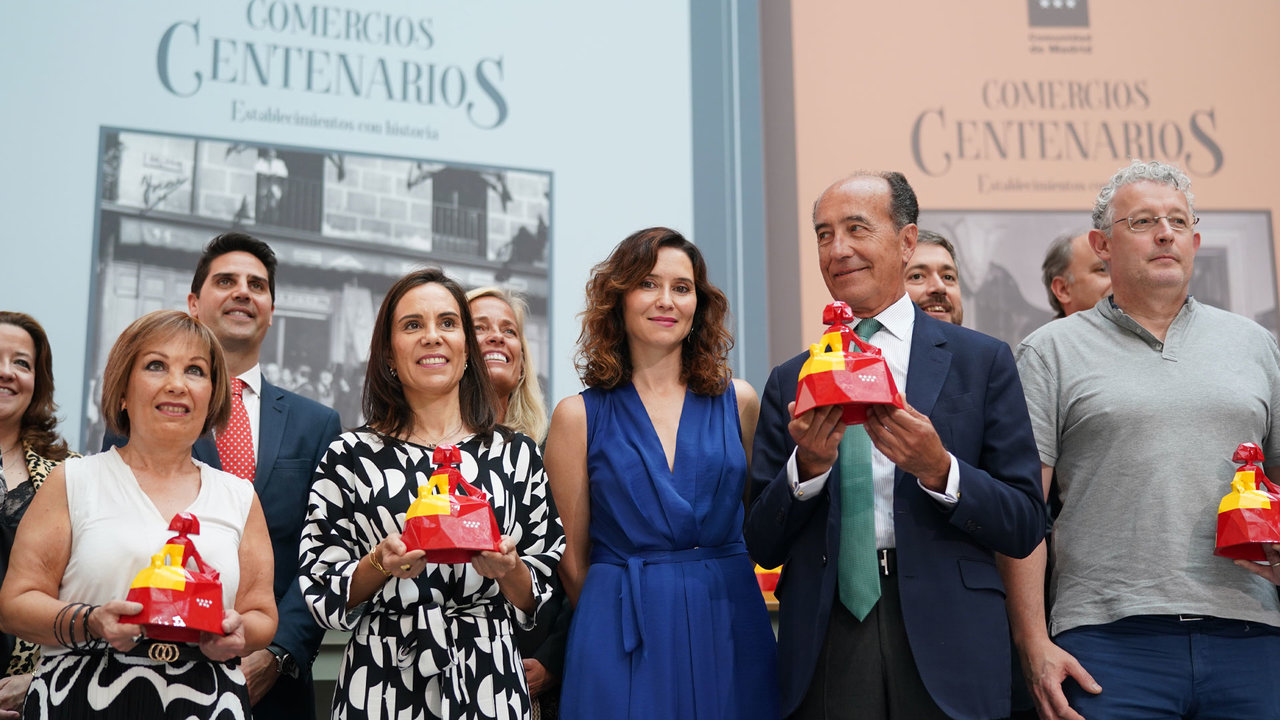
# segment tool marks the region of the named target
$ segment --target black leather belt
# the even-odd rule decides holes
[[[142,640],[124,654],[131,656],[147,658],[154,661],[167,663],[184,662],[189,662],[207,659],[197,646],[187,643],[180,643],[151,640]]]
[[[893,548],[877,549],[877,569],[881,577],[888,577],[896,574],[896,550]]]
[[[153,661],[166,663],[189,662],[214,662],[203,653],[198,645],[187,643],[161,641],[145,639],[123,654],[131,656],[147,658]],[[235,658],[224,663],[230,667],[237,667],[241,658]]]

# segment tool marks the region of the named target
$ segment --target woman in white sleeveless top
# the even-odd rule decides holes
[[[238,657],[267,646],[276,630],[271,545],[261,509],[251,483],[191,459],[192,446],[203,433],[224,427],[231,413],[229,378],[221,348],[212,334],[195,319],[176,311],[157,311],[138,319],[123,332],[110,352],[104,376],[102,406],[110,430],[129,437],[129,445],[55,468],[31,505],[16,537],[10,568],[0,595],[0,621],[6,630],[44,647],[23,709],[26,718],[248,718],[251,712]],[[223,594],[222,635],[204,632],[198,644],[156,643],[143,637],[143,627],[120,620],[141,611],[142,604],[125,600],[134,577],[174,533],[167,528],[179,511],[197,516],[201,530],[192,540],[206,563],[219,571]]]

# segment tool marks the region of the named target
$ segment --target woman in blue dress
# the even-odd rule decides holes
[[[742,538],[745,482],[759,399],[749,383],[732,379],[726,360],[733,341],[724,324],[728,300],[707,280],[706,265],[698,249],[676,231],[652,227],[629,236],[594,271],[589,283],[577,366],[587,390],[562,401],[554,411],[545,454],[546,468],[568,542],[559,569],[568,593],[576,605],[566,658],[561,717],[710,720],[778,717],[775,640]]]

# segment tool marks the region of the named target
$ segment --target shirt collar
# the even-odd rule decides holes
[[[1099,301],[1095,309],[1105,318],[1120,328],[1131,333],[1150,347],[1167,358],[1176,360],[1178,349],[1181,345],[1179,339],[1196,311],[1198,303],[1191,295],[1187,296],[1175,317],[1170,323],[1162,340],[1154,335],[1115,303],[1113,294]]]
[[[255,364],[252,368],[238,376],[253,393],[254,395],[261,396],[261,388],[262,378],[260,364]]]
[[[899,340],[905,340],[911,336],[915,318],[915,305],[905,292],[898,300],[874,316],[882,324],[884,328]]]

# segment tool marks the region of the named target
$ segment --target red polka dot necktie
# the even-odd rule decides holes
[[[253,442],[249,420],[243,401],[244,382],[238,378],[233,378],[231,382],[232,396],[232,413],[227,426],[223,432],[219,433],[216,439],[220,462],[223,470],[253,482],[256,464],[253,447]]]

